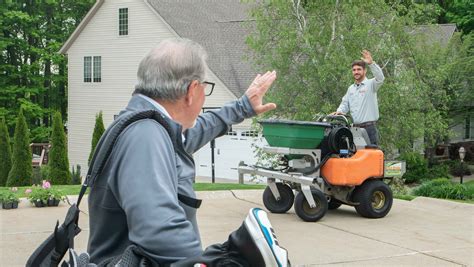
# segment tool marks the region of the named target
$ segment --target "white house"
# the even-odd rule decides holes
[[[149,50],[163,39],[175,37],[189,38],[203,45],[209,54],[208,61],[209,69],[208,80],[217,83],[212,95],[206,98],[204,109],[219,107],[243,94],[255,75],[250,64],[242,58],[246,53],[245,39],[247,35],[246,24],[248,6],[237,0],[199,1],[190,0],[170,1],[148,0],[98,0],[63,46],[59,52],[68,55],[68,140],[69,160],[72,165],[79,164],[87,171],[87,163],[96,114],[102,110],[106,128],[113,120],[115,115],[125,107],[134,89],[137,68],[141,59]],[[237,179],[238,175],[236,169],[239,161],[254,162],[251,144],[250,120],[233,127],[229,135],[216,139],[215,157],[216,177]],[[194,155],[197,167],[197,176],[211,176],[211,150],[208,145]]]
[[[209,0],[205,1],[187,0],[98,0],[59,52],[68,55],[68,139],[69,159],[71,164],[80,164],[87,172],[87,161],[90,150],[92,133],[96,114],[102,110],[105,126],[109,125],[119,111],[125,107],[133,91],[136,79],[136,70],[141,59],[151,48],[164,39],[172,37],[183,37],[191,39],[203,45],[209,55],[209,80],[216,83],[215,91],[205,102],[205,109],[215,108],[242,95],[256,73],[244,57],[248,55],[245,40],[250,26],[247,13],[249,5],[238,0]],[[215,156],[215,177],[237,179],[238,175],[236,169],[239,162],[253,163],[255,160],[251,144],[253,139],[249,120],[234,127],[228,135],[216,139]],[[211,148],[206,146],[194,155],[196,163],[198,176],[211,176]],[[473,139],[473,115],[455,127],[457,135],[453,139],[457,141]],[[455,25],[439,25],[430,35],[442,42],[449,40],[455,30]]]

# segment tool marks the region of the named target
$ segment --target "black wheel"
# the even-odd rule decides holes
[[[315,208],[311,208],[309,204],[305,198],[303,193],[299,191],[296,196],[294,206],[296,214],[303,220],[309,222],[316,222],[324,216],[328,209],[328,203],[326,197],[322,191],[316,190],[312,190],[312,193],[316,206]]]
[[[269,186],[266,187],[263,194],[263,202],[265,206],[270,212],[275,213],[286,213],[292,206],[294,202],[294,195],[293,191],[289,186],[282,183],[276,183],[276,185],[280,195],[280,199],[276,200]]]
[[[355,206],[357,213],[364,217],[371,218],[381,218],[387,215],[391,208],[393,201],[392,191],[388,185],[382,181],[378,180],[371,180],[364,182],[360,187],[356,188],[353,194],[353,198],[354,202],[358,202],[359,204]]]
[[[328,203],[328,209],[330,210],[334,210],[339,208],[342,204],[339,200],[332,198],[331,199]]]

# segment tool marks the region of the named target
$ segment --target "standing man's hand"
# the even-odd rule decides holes
[[[361,59],[365,62],[370,65],[371,63],[372,65],[373,61],[371,54],[368,50],[364,50],[361,52],[363,56]]]
[[[276,103],[271,103],[263,104],[263,98],[265,94],[270,87],[273,82],[276,78],[276,71],[268,71],[262,75],[258,74],[245,93],[249,99],[251,105],[256,114],[258,115],[276,108]]]

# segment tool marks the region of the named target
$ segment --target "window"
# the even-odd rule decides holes
[[[120,8],[119,11],[119,34],[120,36],[124,35],[128,35],[128,8]]]
[[[91,58],[89,55],[88,57],[84,57],[84,82],[91,82],[92,63]]]
[[[84,59],[84,82],[86,83],[97,82],[101,82],[101,56],[93,56],[95,57],[89,56],[85,56]]]
[[[245,131],[244,133],[243,131],[241,135],[244,136],[254,137],[258,137],[258,132],[256,131]]]
[[[237,136],[237,132],[233,131],[228,131],[226,134],[226,135]]]
[[[93,59],[93,82],[101,82],[101,56],[94,56]]]
[[[466,116],[465,123],[465,134],[464,138],[466,139],[470,139],[471,135],[471,125],[470,116],[468,116],[467,118]]]

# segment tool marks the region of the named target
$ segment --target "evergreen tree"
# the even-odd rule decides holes
[[[3,116],[0,120],[0,186],[5,186],[7,181],[9,171],[10,171],[12,163],[11,160],[11,153],[10,140],[7,128]]]
[[[51,149],[49,155],[49,160],[48,165],[50,168],[50,179],[53,184],[70,184],[71,180],[71,174],[69,170],[69,162],[67,152],[66,139],[61,116],[61,114],[58,110],[53,117],[53,129],[51,137]]]
[[[102,116],[102,111],[101,111],[96,115],[96,119],[95,126],[91,143],[91,149],[89,157],[88,162],[89,165],[95,150],[95,148],[105,130],[105,129]]]
[[[24,186],[31,185],[32,181],[32,154],[30,146],[29,134],[29,130],[26,123],[26,120],[23,114],[23,109],[20,107],[20,111],[17,117],[17,121],[15,129],[14,137],[13,152],[13,163],[8,176],[6,185],[10,187],[11,186]]]

